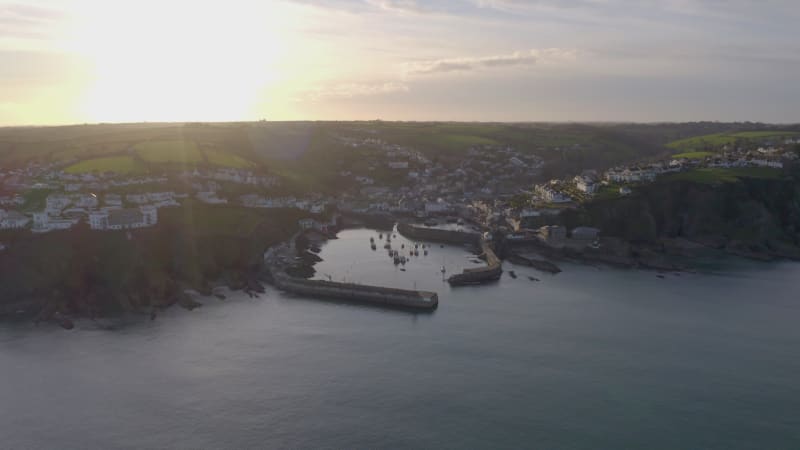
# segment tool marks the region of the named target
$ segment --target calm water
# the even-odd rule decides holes
[[[517,266],[517,280],[505,275],[498,285],[450,290],[439,271],[443,261],[449,272],[474,265],[466,250],[434,247],[428,257],[414,258],[403,273],[392,264],[381,247],[374,253],[369,248],[370,230],[347,231],[323,248],[324,263],[318,265],[320,277],[437,290],[441,306],[432,316],[298,298],[271,291],[257,300],[234,294],[226,302],[208,299],[205,307],[192,312],[175,309],[150,322],[135,322],[110,332],[84,322],[74,331],[27,325],[0,325],[0,448],[509,448],[800,449],[800,264],[756,265],[741,263],[716,274],[655,277],[654,273],[565,265],[563,273],[553,277]]]

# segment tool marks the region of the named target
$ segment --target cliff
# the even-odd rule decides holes
[[[214,207],[192,204],[180,208],[165,210],[161,222],[155,227],[128,232],[96,232],[83,225],[68,231],[34,235],[29,232],[5,233],[0,238],[9,247],[0,253],[0,314],[15,314],[20,311],[46,319],[58,312],[77,316],[98,317],[124,312],[146,313],[172,304],[193,305],[182,292],[190,288],[208,294],[214,282],[241,289],[252,286],[261,264],[263,251],[268,247],[284,240],[296,232],[298,219],[307,214],[297,210],[273,210],[269,213],[233,207]]]
[[[639,187],[630,197],[591,202],[579,210],[564,213],[561,219],[563,224],[570,228],[581,225],[590,225],[601,229],[603,236],[614,237],[636,245],[648,245],[660,251],[690,251],[690,246],[673,244],[688,242],[761,259],[780,257],[800,258],[800,185],[794,173],[775,179],[742,178],[737,181],[711,184],[684,180],[665,181]]]

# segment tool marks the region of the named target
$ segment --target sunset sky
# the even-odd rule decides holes
[[[93,0],[0,1],[0,125],[150,121],[346,119],[524,121],[634,121],[751,120],[779,122],[800,122],[800,9],[796,0],[280,0],[269,1]]]

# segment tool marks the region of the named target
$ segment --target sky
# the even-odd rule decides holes
[[[40,125],[96,122],[298,120],[608,121],[729,121],[800,122],[800,4],[795,0],[115,0],[0,0],[0,125]]]

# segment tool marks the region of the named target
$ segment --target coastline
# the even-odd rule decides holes
[[[461,273],[452,275],[448,280],[452,286],[470,285],[494,282],[502,276],[502,260],[530,267],[545,273],[556,274],[562,271],[557,261],[570,261],[582,264],[600,264],[622,269],[640,269],[658,272],[694,272],[693,264],[699,257],[709,255],[720,258],[737,258],[765,262],[800,259],[800,252],[768,253],[715,246],[711,243],[682,240],[662,240],[657,244],[633,244],[617,238],[603,238],[603,248],[577,250],[566,246],[558,248],[539,242],[514,243],[504,239],[502,234],[497,234],[493,242],[487,241],[480,234],[453,230],[445,230],[411,225],[403,218],[384,214],[374,221],[369,218],[345,216],[329,233],[323,235],[325,240],[336,238],[335,233],[343,229],[381,224],[380,229],[386,229],[389,217],[397,224],[398,232],[414,239],[451,244],[464,244],[477,246],[488,264],[484,267],[466,269]],[[35,323],[54,322],[66,328],[71,328],[71,319],[107,317],[122,313],[131,313],[154,319],[164,310],[175,305],[190,310],[203,306],[196,295],[207,297],[216,296],[215,290],[221,287],[244,292],[252,298],[264,292],[263,282],[278,285],[269,262],[263,256],[243,267],[228,267],[212,278],[205,277],[194,281],[172,277],[165,274],[161,294],[152,291],[146,283],[125,291],[108,293],[110,304],[118,304],[118,311],[102,313],[92,309],[74,310],[62,306],[71,302],[92,305],[103,293],[99,290],[80,294],[73,300],[69,300],[68,293],[56,291],[52,295],[36,294],[0,305],[0,318],[15,320],[31,320]],[[313,245],[293,254],[290,270],[301,285],[313,276],[315,263],[320,260],[318,255],[309,249],[317,248],[322,241],[315,241]],[[284,290],[294,290],[305,294],[312,293],[314,297],[347,297],[343,294],[327,292],[324,287],[318,286],[315,294],[305,286],[295,285],[287,289],[288,284],[284,283]],[[293,248],[302,231],[296,231],[289,240],[274,244],[267,249],[288,245]],[[373,295],[373,303],[392,303],[381,300],[381,286],[375,286],[377,295]],[[429,302],[422,304],[420,309],[435,309],[439,298],[432,308]],[[419,293],[405,293],[406,298],[419,298]],[[361,293],[351,291],[350,296],[358,299]],[[360,301],[371,302],[365,295]],[[396,306],[404,307],[399,299]]]

